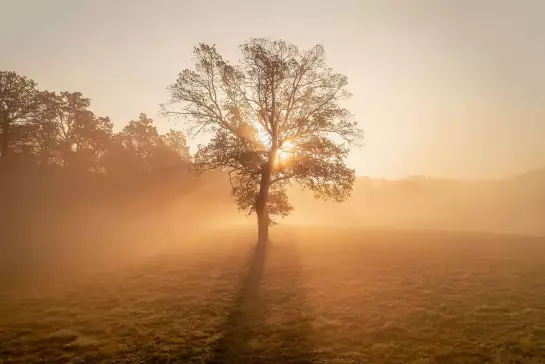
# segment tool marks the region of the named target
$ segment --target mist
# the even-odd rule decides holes
[[[0,364],[78,363],[315,364],[544,364],[545,360],[545,74],[545,8],[542,1],[423,1],[401,2],[365,0],[248,2],[126,1],[0,0],[0,205]]]
[[[55,171],[34,170],[21,175],[12,171],[2,179],[2,234],[0,282],[2,322],[0,356],[6,363],[49,361],[62,363],[71,360],[141,362],[254,362],[341,360],[347,363],[370,359],[378,363],[406,362],[423,355],[444,362],[453,358],[519,358],[529,355],[539,359],[542,351],[538,336],[518,341],[512,335],[539,335],[542,322],[544,238],[536,235],[543,232],[543,172],[534,172],[499,181],[480,182],[442,181],[420,177],[409,180],[386,181],[358,178],[351,198],[343,204],[325,203],[295,188],[290,194],[296,210],[271,230],[271,247],[264,256],[254,256],[256,217],[239,212],[231,200],[229,178],[221,171],[198,175],[193,173],[163,174],[144,182],[143,176],[131,182],[132,187],[87,175],[69,175]],[[461,349],[446,349],[437,340],[446,344],[461,339]],[[495,349],[476,351],[473,339]],[[511,343],[509,349],[502,346],[505,339]],[[493,331],[487,325],[501,325]]]

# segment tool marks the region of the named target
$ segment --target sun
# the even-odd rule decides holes
[[[295,144],[291,142],[287,141],[282,144],[282,146],[277,150],[276,154],[274,164],[277,167],[281,167],[289,165],[293,159]]]

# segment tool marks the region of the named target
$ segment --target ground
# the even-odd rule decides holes
[[[476,363],[545,363],[545,239],[472,232],[313,228],[292,226],[275,228],[272,235],[273,247],[260,255],[253,250],[253,234],[247,230],[216,232],[195,243],[137,259],[120,261],[89,273],[65,274],[60,280],[45,279],[37,285],[4,286],[0,294],[0,363],[405,363],[469,364]]]

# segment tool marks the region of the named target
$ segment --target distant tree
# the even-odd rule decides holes
[[[124,160],[127,165],[132,167],[132,171],[144,171],[148,172],[165,171],[168,169],[180,167],[184,163],[190,163],[190,158],[185,136],[182,132],[173,130],[164,135],[160,135],[152,119],[142,113],[137,120],[133,120],[128,123],[116,137],[117,143],[121,147],[116,150],[118,161]]]
[[[113,126],[108,117],[97,117],[89,110],[90,100],[78,92],[62,92],[58,94],[46,91],[39,94],[40,106],[30,123],[34,149],[35,154],[39,155],[42,163],[53,163],[71,167],[97,171],[102,170],[101,161],[111,138]]]
[[[50,102],[52,103],[53,115],[53,121],[55,125],[58,142],[58,147],[62,158],[62,162],[64,166],[72,165],[76,162],[75,154],[81,152],[79,143],[81,138],[80,133],[85,131],[83,125],[89,124],[89,119],[92,119],[92,114],[88,109],[90,105],[90,100],[83,97],[82,93],[76,92],[72,93],[68,92],[62,92],[58,95],[53,93]]]
[[[104,172],[103,159],[107,151],[111,144],[111,140],[113,133],[113,124],[108,117],[97,117],[91,112],[82,115],[77,124],[76,142],[75,144],[76,148],[73,154],[79,167],[96,172]]]
[[[24,126],[37,110],[39,106],[38,92],[36,83],[32,80],[10,71],[0,71],[0,130],[1,134],[0,151],[2,158],[7,156],[14,142],[18,141],[18,138],[12,138],[16,135],[21,136],[24,130]]]
[[[150,165],[154,171],[160,171],[167,173],[179,171],[188,171],[191,160],[189,156],[189,151],[186,145],[184,149],[184,144],[178,144],[185,140],[183,133],[176,131],[175,134],[167,133],[166,135],[160,135],[160,141],[154,149],[150,159]],[[180,133],[183,139],[171,139],[172,136],[177,134]],[[166,136],[170,134],[170,138]]]
[[[141,113],[138,120],[131,120],[122,130],[119,134],[118,138],[121,144],[127,152],[138,158],[138,162],[144,170],[150,171],[154,152],[161,141],[158,131],[152,119],[145,114]]]
[[[121,133],[117,133],[112,136],[111,143],[106,152],[104,159],[105,170],[106,174],[111,175],[121,176],[133,173],[138,169],[142,169],[143,165],[141,160],[132,149],[129,152],[124,145]]]
[[[268,240],[268,226],[272,223],[271,214],[284,216],[292,210],[287,198],[286,188],[292,181],[315,192],[316,197],[343,201],[349,196],[355,176],[354,171],[346,166],[345,160],[350,146],[359,143],[363,133],[352,120],[350,112],[339,104],[351,95],[345,90],[347,78],[326,67],[323,48],[319,45],[304,51],[281,40],[251,39],[240,47],[242,58],[236,66],[224,60],[214,46],[201,44],[194,49],[195,68],[181,71],[176,82],[169,87],[171,99],[163,108],[164,114],[184,118],[190,134],[207,133],[211,138],[207,145],[199,147],[195,157],[196,166],[201,171],[223,167],[229,171],[233,194],[240,209],[258,214],[258,246],[265,246]]]
[[[42,91],[38,96],[40,100],[39,110],[33,116],[30,121],[29,139],[31,140],[32,152],[37,155],[41,163],[44,165],[51,163],[60,164],[62,159],[59,153],[59,145],[57,124],[55,122],[55,118],[57,111],[57,103],[55,102],[56,94],[46,91]]]
[[[161,137],[166,148],[174,152],[179,155],[182,161],[188,163],[191,161],[191,158],[188,145],[187,144],[187,140],[185,134],[181,131],[170,129],[170,131]]]

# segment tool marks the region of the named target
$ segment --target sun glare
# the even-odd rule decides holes
[[[275,164],[277,166],[284,166],[288,164],[292,161],[294,152],[295,145],[291,142],[288,141],[283,143],[280,149],[278,149],[276,153]]]
[[[275,168],[284,167],[290,164],[293,159],[294,154],[295,144],[291,141],[284,141],[279,149],[276,151],[274,163]],[[257,125],[256,131],[257,130],[256,136],[259,141],[267,148],[271,148],[271,140],[270,136],[264,129]]]
[[[269,135],[262,127],[258,126],[257,129],[257,137],[262,144],[267,147],[270,146],[271,141]]]

